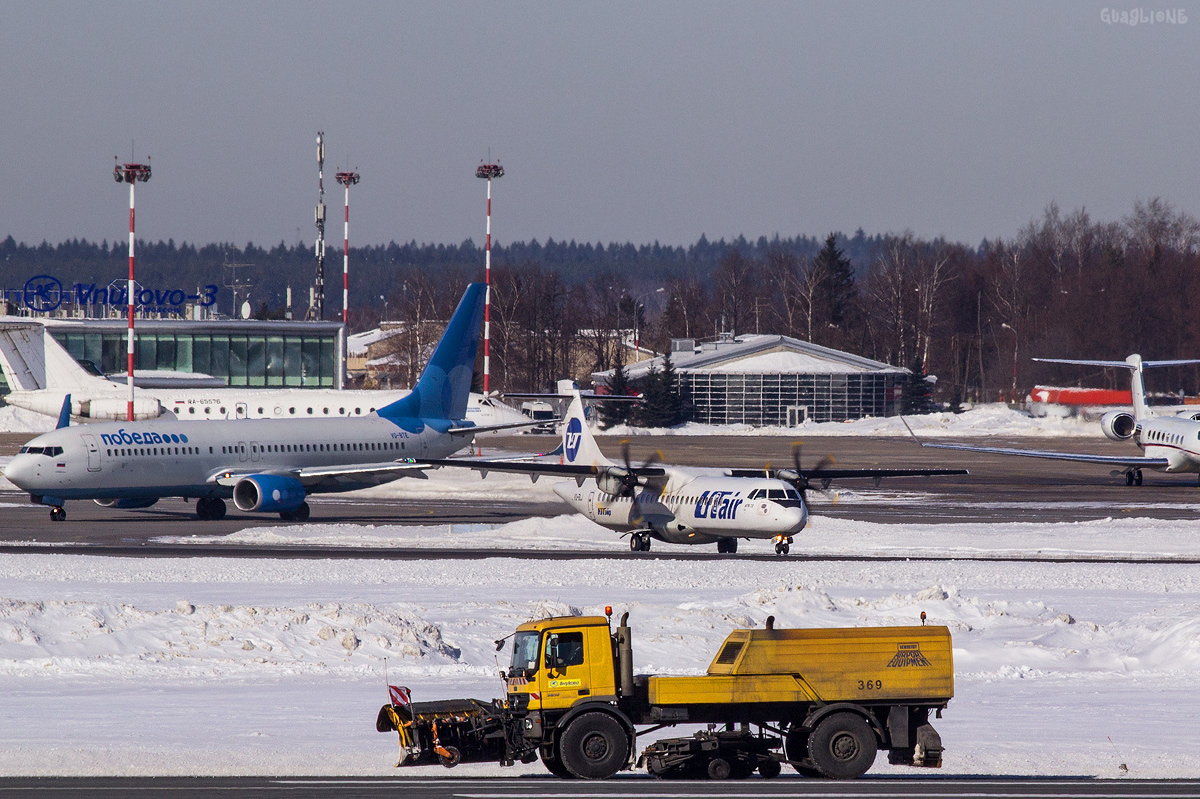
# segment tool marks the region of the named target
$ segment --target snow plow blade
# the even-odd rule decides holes
[[[505,749],[505,727],[502,711],[492,703],[474,699],[455,699],[412,703],[409,707],[386,704],[382,706],[377,717],[376,729],[380,732],[396,731],[400,738],[400,757],[396,766],[441,764],[449,769],[461,762],[497,762],[502,760]]]

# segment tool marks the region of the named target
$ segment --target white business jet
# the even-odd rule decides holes
[[[401,391],[280,388],[235,388],[186,374],[172,373],[165,379],[160,372],[135,373],[134,421],[168,418],[196,420],[338,417],[365,416],[403,396]],[[0,365],[11,390],[3,399],[8,404],[56,418],[67,395],[71,396],[71,417],[86,421],[126,421],[128,394],[124,378],[118,383],[92,372],[76,361],[42,324],[26,319],[0,319]],[[523,414],[494,397],[470,393],[465,418],[480,426],[499,430],[498,425],[511,424],[516,426],[528,420]]]

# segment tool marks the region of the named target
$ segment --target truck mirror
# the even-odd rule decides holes
[[[558,634],[552,634],[547,638],[546,651],[546,665],[548,669],[554,670],[558,670],[560,660],[558,652],[559,642]]]
[[[499,639],[494,642],[495,644],[495,649],[497,652],[501,651],[504,647],[504,639]]]

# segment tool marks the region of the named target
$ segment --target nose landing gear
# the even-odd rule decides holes
[[[793,541],[792,536],[777,536],[775,540],[775,553],[778,555],[787,555],[790,551],[790,545]]]

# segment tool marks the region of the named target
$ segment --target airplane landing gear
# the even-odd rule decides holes
[[[793,541],[791,536],[784,538],[781,536],[776,538],[775,549],[776,555],[787,555],[790,551],[790,545]]]
[[[717,552],[723,554],[733,554],[737,552],[737,538],[722,538],[717,541]]]
[[[1141,469],[1132,469],[1127,471],[1125,476],[1127,486],[1141,486],[1143,483],[1143,475]]]
[[[306,501],[292,511],[282,511],[278,514],[283,521],[297,521],[302,522],[308,520],[310,516],[310,508]]]
[[[640,551],[644,552],[649,551],[651,546],[651,539],[648,534],[640,533],[633,533],[630,537],[630,550],[636,552]]]
[[[53,507],[50,511],[50,518],[52,521],[59,522],[66,520],[66,513],[64,508],[60,507]]]
[[[196,507],[196,514],[198,519],[203,520],[220,520],[226,515],[226,507],[225,503],[222,499],[211,497],[202,497],[197,500]]]

